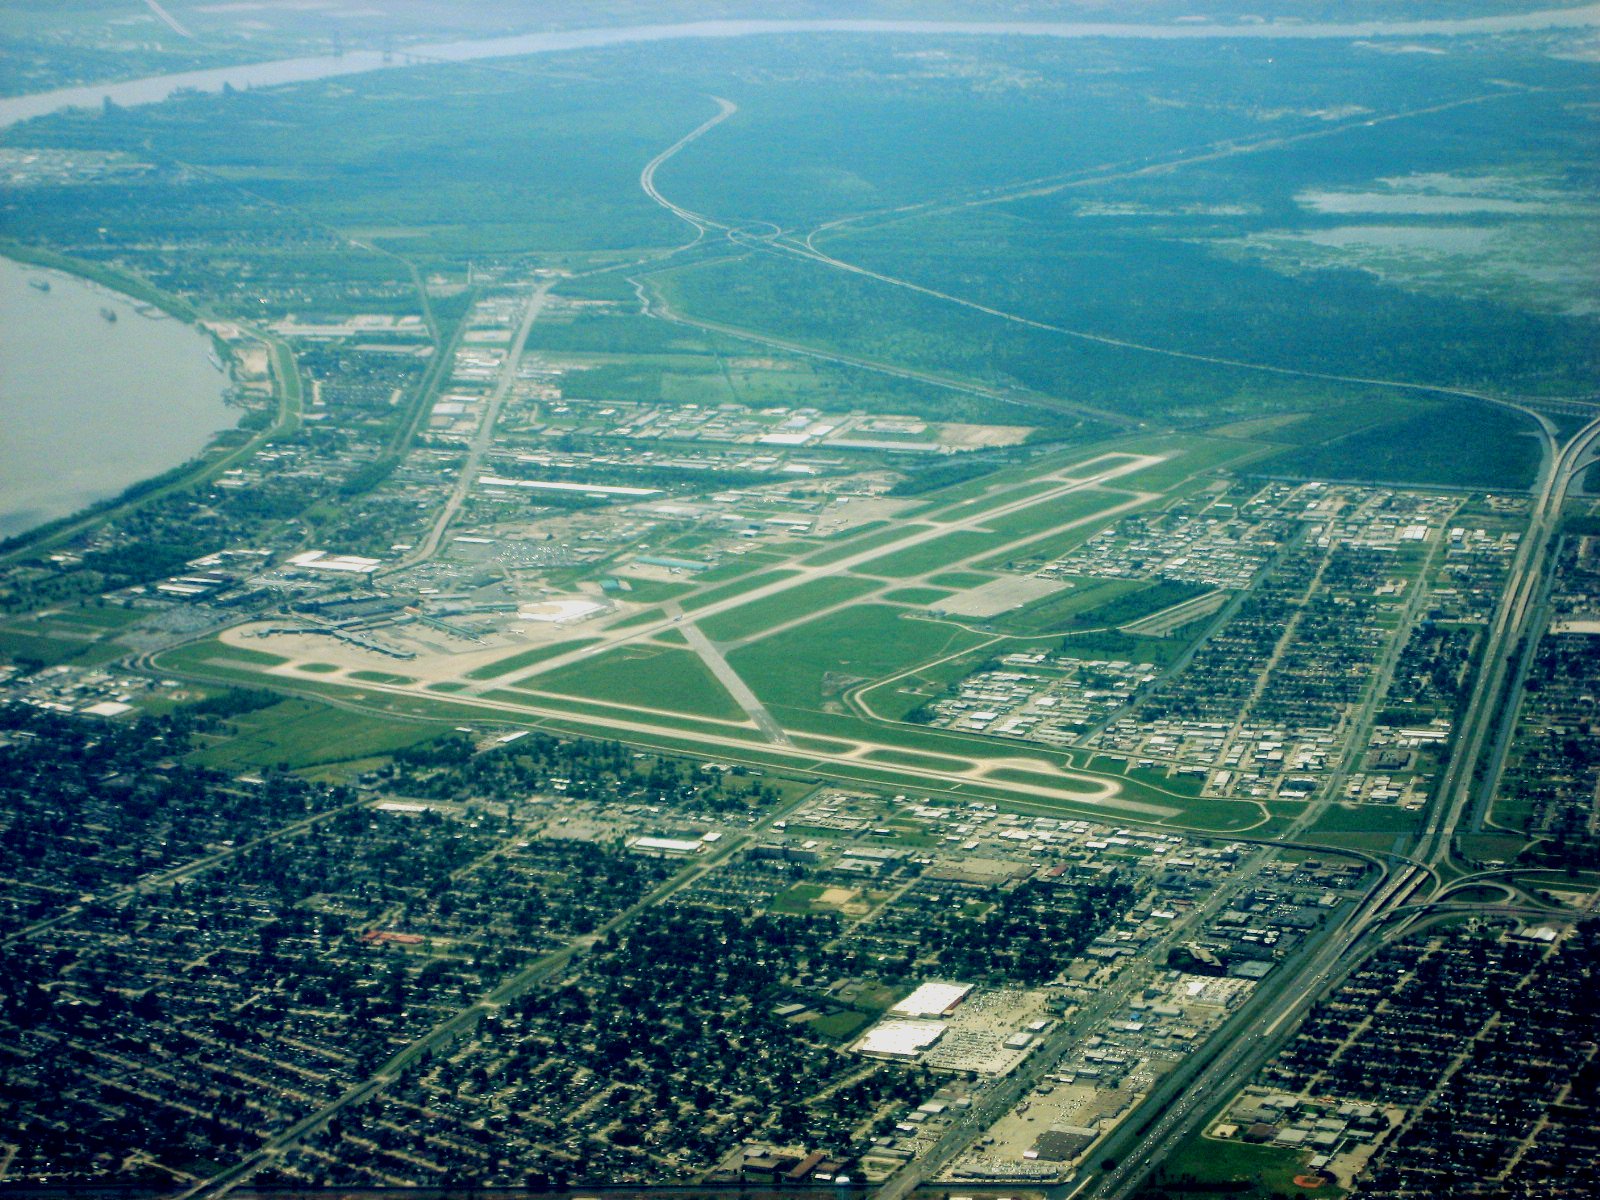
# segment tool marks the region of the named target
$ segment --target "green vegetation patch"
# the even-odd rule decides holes
[[[149,610],[104,606],[83,606],[74,608],[54,611],[41,615],[41,619],[54,623],[85,626],[93,629],[119,630],[136,623],[150,615]]]
[[[849,535],[844,539],[804,558],[803,562],[810,566],[823,566],[832,564],[871,550],[892,545],[910,535],[916,527],[901,524],[889,529],[878,529],[872,532],[866,532],[866,527]]]
[[[484,665],[467,672],[466,679],[481,681],[499,677],[568,652],[582,649],[597,642],[596,637],[566,641],[531,648]]]
[[[1161,1167],[1152,1183],[1138,1194],[1138,1200],[1155,1200],[1157,1196],[1170,1200],[1213,1200],[1220,1194],[1244,1200],[1292,1200],[1296,1197],[1314,1195],[1319,1199],[1336,1200],[1345,1192],[1329,1184],[1311,1193],[1295,1182],[1295,1176],[1307,1173],[1310,1154],[1304,1151],[1199,1137],[1185,1145]]]
[[[894,749],[876,749],[868,752],[865,757],[871,761],[949,772],[965,770],[972,766],[971,760],[929,755]]]
[[[1167,666],[1176,661],[1189,643],[1175,636],[1162,638],[1126,633],[1112,629],[1068,635],[1055,647],[1057,654],[1080,659],[1141,662],[1157,666]]]
[[[693,589],[697,585],[693,582],[674,580],[628,579],[629,589],[620,595],[630,602],[652,604],[675,598]]]
[[[665,620],[666,615],[664,610],[660,608],[649,608],[609,625],[608,629],[616,630],[634,628]]]
[[[799,573],[796,569],[785,568],[745,574],[733,581],[697,593],[682,601],[682,607],[687,612],[695,612],[717,603],[734,598],[761,587],[793,577]]]
[[[437,724],[396,720],[372,714],[333,709],[316,701],[294,698],[231,719],[233,732],[216,743],[193,752],[191,756],[202,765],[233,771],[280,766],[293,770],[390,754],[435,736],[441,727]]]
[[[1024,607],[989,619],[990,623],[1009,632],[1028,635],[1065,632],[1075,627],[1086,628],[1114,625],[1119,622],[1099,617],[1102,607],[1110,609],[1115,601],[1146,586],[1135,580],[1082,578],[1071,581],[1072,586]]]
[[[958,500],[953,491],[942,499],[940,506],[924,511],[930,518],[945,523],[961,520],[1063,486],[1062,482],[1052,479],[1022,479],[1009,475],[1003,479],[995,477],[972,489],[977,493],[968,499]]]
[[[93,643],[86,639],[51,637],[40,633],[24,632],[14,627],[0,628],[0,660],[32,666],[54,666],[77,658],[85,653]]]
[[[970,530],[959,530],[904,549],[891,552],[860,567],[863,572],[895,578],[913,577],[958,564],[992,546],[994,542],[994,535]]]
[[[1313,835],[1321,833],[1376,833],[1390,835],[1415,833],[1420,825],[1420,813],[1408,812],[1395,806],[1334,804],[1330,806],[1312,828]]]
[[[992,581],[996,576],[991,573],[983,573],[971,571],[958,571],[930,576],[927,583],[957,590],[963,590],[979,586]]]
[[[366,682],[393,685],[409,685],[417,682],[414,678],[386,672],[366,670],[357,670],[349,672],[350,678]]]
[[[774,897],[769,904],[769,911],[794,915],[808,915],[815,911],[831,911],[831,907],[820,903],[821,898],[828,888],[823,884],[800,882]]]
[[[1269,472],[1314,478],[1501,489],[1530,487],[1540,460],[1540,446],[1532,421],[1524,415],[1502,407],[1460,402],[1429,405],[1417,412],[1367,427],[1323,443],[1289,451],[1264,461],[1259,469]]]
[[[843,603],[877,589],[879,584],[846,575],[811,580],[779,593],[713,616],[699,623],[702,630],[712,639],[725,642],[750,637],[829,607]]]
[[[702,585],[721,582],[747,575],[763,567],[786,562],[789,555],[770,549],[748,550],[737,557],[730,557],[707,570],[695,575],[695,584]]]
[[[761,639],[732,651],[728,661],[765,701],[805,709],[818,709],[856,683],[871,680],[916,663],[972,647],[981,637],[950,625],[904,618],[900,609],[881,605],[865,604],[819,618],[773,638]]]
[[[849,1010],[842,1010],[837,1012],[826,1014],[807,1024],[808,1028],[823,1038],[840,1043],[850,1040],[860,1033],[873,1019],[870,1015]]]
[[[1200,796],[1204,785],[1204,779],[1195,775],[1174,772],[1170,773],[1164,768],[1143,768],[1129,765],[1124,773],[1127,778],[1138,780],[1152,787],[1171,792],[1181,796],[1196,798]]]
[[[984,522],[985,526],[998,537],[1014,540],[1035,534],[1058,530],[1062,527],[1123,503],[1127,497],[1086,490],[1066,494],[1049,501],[1042,501]]]
[[[940,588],[913,588],[896,589],[886,593],[882,598],[887,601],[920,606],[928,606],[952,594],[949,590]]]
[[[584,697],[607,702],[689,713],[725,720],[738,720],[745,714],[695,653],[687,650],[649,645],[631,645],[614,649],[540,677],[536,685],[543,691]]]
[[[704,747],[697,741],[676,741],[677,731],[705,733],[709,717],[685,713],[628,711],[616,702],[593,700],[542,691],[534,684],[524,684],[512,689],[490,691],[484,698],[535,714],[528,723],[538,728],[563,729],[588,737],[610,738],[671,748],[675,751],[704,756]],[[729,723],[716,725],[716,736],[745,741],[756,747],[766,743],[756,729]],[[625,730],[617,723],[625,722],[630,728]],[[718,757],[728,752],[718,748]],[[633,726],[648,727],[637,731]]]
[[[1173,580],[1161,580],[1121,595],[1075,615],[1072,624],[1095,626],[1123,626],[1140,620],[1212,591],[1210,587]]]
[[[1461,855],[1478,863],[1497,861],[1505,863],[1513,862],[1530,844],[1528,839],[1517,835],[1488,833],[1477,834],[1465,833],[1458,836],[1457,842]]]
[[[263,667],[279,666],[289,662],[287,658],[272,653],[245,647],[226,644],[212,637],[161,653],[161,661],[171,670],[203,670],[216,663],[248,664]]]

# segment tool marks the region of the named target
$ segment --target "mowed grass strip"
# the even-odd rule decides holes
[[[1145,586],[1140,580],[1079,578],[1062,581],[1073,583],[1070,588],[1044,597],[1033,603],[988,619],[994,625],[1009,632],[1025,635],[1061,632],[1085,623],[1079,619],[1081,614],[1092,611],[1128,592],[1135,591]]]
[[[956,590],[963,590],[980,586],[991,581],[997,577],[997,573],[968,571],[957,571],[929,577],[927,583]]]
[[[966,650],[984,638],[953,625],[910,619],[898,607],[864,603],[805,623],[777,636],[759,639],[729,653],[728,662],[766,703],[820,711],[826,701],[836,701],[841,692],[857,683],[869,681],[943,655]]]
[[[637,644],[620,647],[539,677],[533,684],[539,691],[728,720],[738,720],[745,714],[695,653],[677,648]]]
[[[85,607],[57,610],[39,614],[39,620],[73,626],[82,626],[94,629],[109,630],[121,629],[152,615],[149,609],[126,609],[115,607]]]
[[[713,604],[732,599],[756,589],[798,575],[799,571],[791,567],[746,575],[732,582],[708,589],[684,599],[680,604],[685,612],[699,611]]]
[[[162,652],[160,656],[162,663],[176,670],[204,668],[215,665],[232,663],[238,665],[246,664],[262,667],[280,666],[290,661],[283,656],[246,647],[226,644],[213,637]]]
[[[349,672],[350,678],[366,682],[391,685],[409,685],[414,684],[418,681],[412,677],[385,672],[369,670],[357,670]]]
[[[860,566],[863,572],[899,579],[918,576],[953,566],[994,546],[996,539],[992,534],[969,530],[959,530],[917,545],[888,553]]]
[[[484,665],[467,672],[465,678],[480,681],[494,679],[568,652],[579,650],[595,643],[600,639],[586,638],[565,641],[531,648]]]
[[[885,594],[881,599],[892,602],[920,606],[927,606],[952,594],[948,589],[911,587],[896,589]]]
[[[880,584],[842,574],[808,581],[785,591],[715,615],[699,623],[701,630],[711,639],[724,642],[750,637],[832,606],[843,603],[877,589]]]
[[[864,755],[866,759],[876,762],[938,771],[957,772],[971,769],[974,765],[973,760],[956,758],[940,755],[930,755],[901,750],[884,748],[871,750]]]
[[[98,644],[91,639],[78,637],[62,638],[40,633],[20,631],[14,628],[0,629],[0,661],[36,663],[48,667],[84,657],[90,649]],[[111,657],[121,652],[112,646]]]
[[[1034,534],[1052,532],[1068,524],[1125,503],[1128,497],[1094,490],[1086,490],[1067,494],[1014,511],[984,522],[985,527],[1001,538],[1013,540]]]
[[[292,769],[386,755],[437,736],[445,727],[443,723],[396,720],[379,715],[333,709],[316,701],[293,698],[229,720],[233,731],[217,743],[192,752],[190,758],[201,765],[231,770],[281,766]]]
[[[492,702],[511,705],[528,713],[529,722],[545,728],[564,723],[583,736],[627,740],[675,735],[679,731],[687,733],[711,733],[720,739],[747,741],[753,746],[769,744],[758,730],[732,722],[714,722],[706,716],[653,711],[646,712],[619,704],[536,690],[531,686],[491,691],[484,698]],[[638,729],[621,729],[617,722],[624,722]],[[707,752],[703,747],[699,752],[704,756]]]
[[[910,536],[919,526],[902,523],[888,529],[880,529],[870,533],[864,531],[874,527],[866,526],[842,540],[800,560],[807,566],[827,566],[863,552],[889,546]]]
[[[1005,504],[1012,503],[1064,485],[1054,479],[1035,479],[999,485],[992,484],[980,495],[972,499],[935,508],[923,514],[941,523],[964,520]]]

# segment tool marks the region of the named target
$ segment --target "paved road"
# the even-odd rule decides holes
[[[737,112],[737,105],[725,98],[711,97],[718,106],[718,113],[682,137],[650,160],[641,171],[639,179],[640,187],[654,202],[672,212],[697,230],[696,237],[689,245],[697,244],[713,228],[726,231],[729,227],[709,220],[670,201],[657,190],[654,180],[657,170],[685,147]]]
[[[493,390],[489,398],[450,495],[423,542],[383,574],[388,574],[434,558],[449,526],[470,492],[482,459],[492,444],[499,414],[508,393],[516,379],[521,359],[533,326],[542,312],[555,281],[551,280],[537,286],[528,301]]]
[[[1185,1095],[1148,1130],[1140,1130],[1136,1156],[1097,1177],[1088,1174],[1073,1181],[1088,1200],[1121,1200],[1140,1184],[1149,1168],[1200,1128],[1215,1104],[1242,1086],[1293,1029],[1318,996],[1364,958],[1380,931],[1397,936],[1427,916],[1439,894],[1435,868],[1449,859],[1454,835],[1472,806],[1471,780],[1506,676],[1508,648],[1517,641],[1535,604],[1552,535],[1559,525],[1566,496],[1588,455],[1600,444],[1600,418],[1577,432],[1547,464],[1536,492],[1534,510],[1486,642],[1484,658],[1465,711],[1456,748],[1413,856],[1386,871],[1359,906],[1279,988],[1261,1012],[1252,1012],[1249,1033],[1230,1037]],[[1412,899],[1431,885],[1431,891],[1414,904]],[[1522,913],[1526,905],[1504,910]]]
[[[679,627],[689,645],[769,741],[779,745],[792,745],[787,734],[741,677],[734,671],[720,651],[694,621],[682,623]],[[681,612],[676,605],[669,605],[668,612],[678,611],[672,618],[679,621]]]

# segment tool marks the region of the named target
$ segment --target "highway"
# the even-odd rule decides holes
[[[1411,856],[1383,867],[1378,880],[1354,909],[1258,990],[1243,1010],[1097,1149],[1093,1161],[1112,1160],[1113,1167],[1088,1166],[1056,1189],[1059,1194],[1111,1200],[1127,1196],[1171,1149],[1200,1129],[1218,1102],[1250,1077],[1294,1028],[1319,995],[1364,957],[1378,931],[1396,920],[1399,928],[1429,911],[1438,890],[1437,868],[1448,859],[1456,832],[1472,807],[1474,773],[1491,732],[1514,648],[1539,610],[1540,585],[1569,490],[1600,437],[1599,418],[1584,426],[1544,463],[1526,531],[1485,639],[1480,667],[1458,729],[1457,742]],[[599,936],[692,883],[750,844],[756,835],[799,804],[772,811],[759,825],[693,865],[594,933],[547,957],[419,1038],[371,1077],[275,1137],[258,1153],[189,1193],[219,1195],[238,1185],[337,1113],[392,1084],[418,1055],[461,1036],[494,1007],[558,975]],[[875,1200],[899,1200],[945,1167],[1020,1101],[1085,1033],[1116,1010],[1171,947],[1248,880],[1272,854],[1268,851],[1240,873],[1071,1018],[1061,1023],[1011,1077],[994,1085],[927,1155],[898,1173],[875,1194]],[[1171,351],[1048,325],[834,259],[805,244],[758,238],[673,204],[655,189],[655,171],[674,154],[732,115],[736,106],[718,99],[719,112],[645,164],[639,184],[651,198],[696,228],[696,243],[714,229],[740,245],[762,245],[965,306],[1002,319],[1118,347],[1279,374],[1371,384],[1508,403],[1464,390],[1347,377]],[[1139,458],[1086,478],[1058,478],[1056,488],[963,519],[911,528],[902,539],[709,605],[693,614],[697,620],[789,590],[821,573],[838,574],[887,554],[917,546],[1142,469],[1159,459]],[[451,498],[413,561],[432,556],[471,484],[530,330],[544,302],[548,283],[533,295]],[[489,705],[487,693],[535,679],[595,652],[589,647],[471,687],[459,702]],[[649,638],[675,626],[671,615],[658,623],[605,634],[607,645]],[[1083,798],[1114,803],[1114,791],[1095,778],[1062,772],[1063,781],[1101,787]],[[939,776],[946,773],[897,770],[904,774]],[[819,763],[842,756],[811,753]]]
[[[1272,856],[1270,850],[1245,861],[1224,886],[1217,888],[1206,902],[1171,927],[1160,940],[1145,949],[1138,960],[1124,964],[1114,979],[1090,1000],[1057,1025],[1014,1072],[977,1099],[971,1109],[928,1152],[899,1171],[875,1192],[872,1200],[901,1200],[914,1188],[940,1172],[1017,1105],[1055,1068],[1070,1050],[1134,997],[1149,981],[1152,968],[1165,963],[1168,952],[1182,942],[1191,939],[1198,928],[1232,901],[1241,889],[1251,884]]]
[[[1449,855],[1455,833],[1472,799],[1472,780],[1496,714],[1513,649],[1527,631],[1529,616],[1538,609],[1537,600],[1553,538],[1560,524],[1566,498],[1591,448],[1600,440],[1599,417],[1585,425],[1560,448],[1549,463],[1536,493],[1529,523],[1507,581],[1499,607],[1485,643],[1475,684],[1423,835],[1415,856],[1432,864],[1442,863]]]
[[[1126,1131],[1115,1132],[1097,1157],[1115,1160],[1113,1170],[1086,1169],[1058,1190],[1088,1200],[1121,1200],[1137,1189],[1150,1169],[1201,1129],[1219,1103],[1243,1085],[1293,1031],[1316,998],[1364,959],[1380,929],[1394,920],[1396,935],[1432,911],[1441,893],[1436,869],[1449,859],[1456,832],[1472,808],[1474,772],[1495,716],[1508,668],[1509,651],[1525,633],[1530,615],[1536,612],[1542,577],[1568,493],[1600,441],[1600,418],[1584,426],[1548,458],[1536,489],[1530,520],[1489,631],[1476,680],[1458,730],[1458,742],[1432,802],[1425,827],[1411,855],[1387,869],[1353,913],[1293,972],[1257,1003],[1247,1006],[1211,1044],[1221,1047],[1181,1095],[1148,1129],[1141,1128],[1137,1110]],[[1518,905],[1505,912],[1541,911]],[[1419,898],[1417,894],[1432,881],[1432,890]]]

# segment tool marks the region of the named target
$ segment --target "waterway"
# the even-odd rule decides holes
[[[247,64],[106,84],[69,88],[0,100],[0,128],[68,107],[96,107],[108,100],[123,107],[158,102],[181,90],[217,92],[228,86],[240,89],[309,81],[435,62],[461,62],[650,42],[773,35],[826,34],[1142,39],[1153,40],[1240,39],[1418,39],[1600,27],[1600,2],[1585,5],[1477,18],[1331,22],[1229,22],[1191,21],[1154,24],[1095,22],[970,22],[891,20],[726,20],[558,31],[413,46],[390,53],[367,51]]]
[[[213,359],[211,342],[194,328],[72,276],[0,259],[0,537],[10,536],[74,512],[187,461],[238,418],[223,403],[226,376]]]
[[[29,287],[27,280],[45,273],[0,261],[0,537],[71,512],[185,460],[230,422],[220,400],[224,378],[208,361],[205,343],[181,323],[138,315],[130,305],[64,276],[52,275],[48,294]],[[282,85],[438,62],[460,62],[649,42],[808,34],[1146,39],[1150,40],[1428,38],[1600,27],[1600,3],[1480,18],[1398,21],[1129,24],[1098,22],[967,22],[888,20],[731,20],[558,31],[415,46],[391,54],[373,51],[265,62],[59,90],[0,99],[0,128],[70,107],[158,103],[183,89],[204,92]],[[115,324],[100,317],[102,307],[118,312]]]

